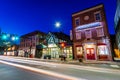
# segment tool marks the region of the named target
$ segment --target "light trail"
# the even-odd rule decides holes
[[[87,79],[78,78],[70,76],[57,73],[45,70],[35,68],[31,67],[18,64],[16,64],[4,61],[0,61],[2,63],[13,66],[24,69],[29,70],[31,71],[40,73],[52,76],[62,78],[66,80],[85,80]]]

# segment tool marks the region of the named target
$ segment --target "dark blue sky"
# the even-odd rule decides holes
[[[110,34],[114,34],[114,18],[116,7],[116,0],[0,0],[0,26],[2,30],[2,32],[18,34],[19,36],[35,30],[39,30],[45,32],[51,31],[55,31],[64,30],[65,33],[68,34],[69,34],[69,32],[72,27],[72,13],[82,10],[87,8],[98,4],[103,3],[105,7],[106,15]],[[55,28],[55,22],[59,22],[61,23],[61,27],[59,30]]]

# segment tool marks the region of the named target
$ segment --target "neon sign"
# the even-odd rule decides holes
[[[89,28],[95,27],[102,26],[102,23],[100,22],[95,22],[93,23],[87,24],[78,26],[76,29],[77,30],[79,30]]]

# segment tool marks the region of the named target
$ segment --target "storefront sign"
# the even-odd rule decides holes
[[[78,31],[82,29],[90,28],[95,27],[102,26],[102,23],[100,22],[96,22],[88,24],[78,26],[76,29],[76,31]]]

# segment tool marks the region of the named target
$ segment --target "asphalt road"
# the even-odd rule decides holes
[[[76,77],[78,80],[78,78],[84,80],[120,80],[120,70],[118,69],[113,69],[99,68],[87,66],[70,65],[68,64],[59,64],[55,63],[43,62],[39,61],[31,60],[20,58],[3,57],[0,57],[1,60],[6,60],[7,62],[11,62],[17,64],[28,66],[33,67],[39,69],[50,71],[65,75],[70,75],[68,76]],[[36,79],[26,79],[27,80],[38,80]],[[3,79],[1,80],[5,80],[7,79]],[[47,79],[47,80],[51,80],[50,79]],[[22,80],[26,80],[24,79],[22,79]],[[26,74],[28,75],[27,72]],[[55,79],[51,79],[52,80],[53,80]],[[12,80],[14,80],[13,78]]]
[[[51,76],[50,76],[43,74],[38,73],[23,69],[12,66],[5,64],[0,63],[0,80],[63,80],[65,79],[58,78]]]

